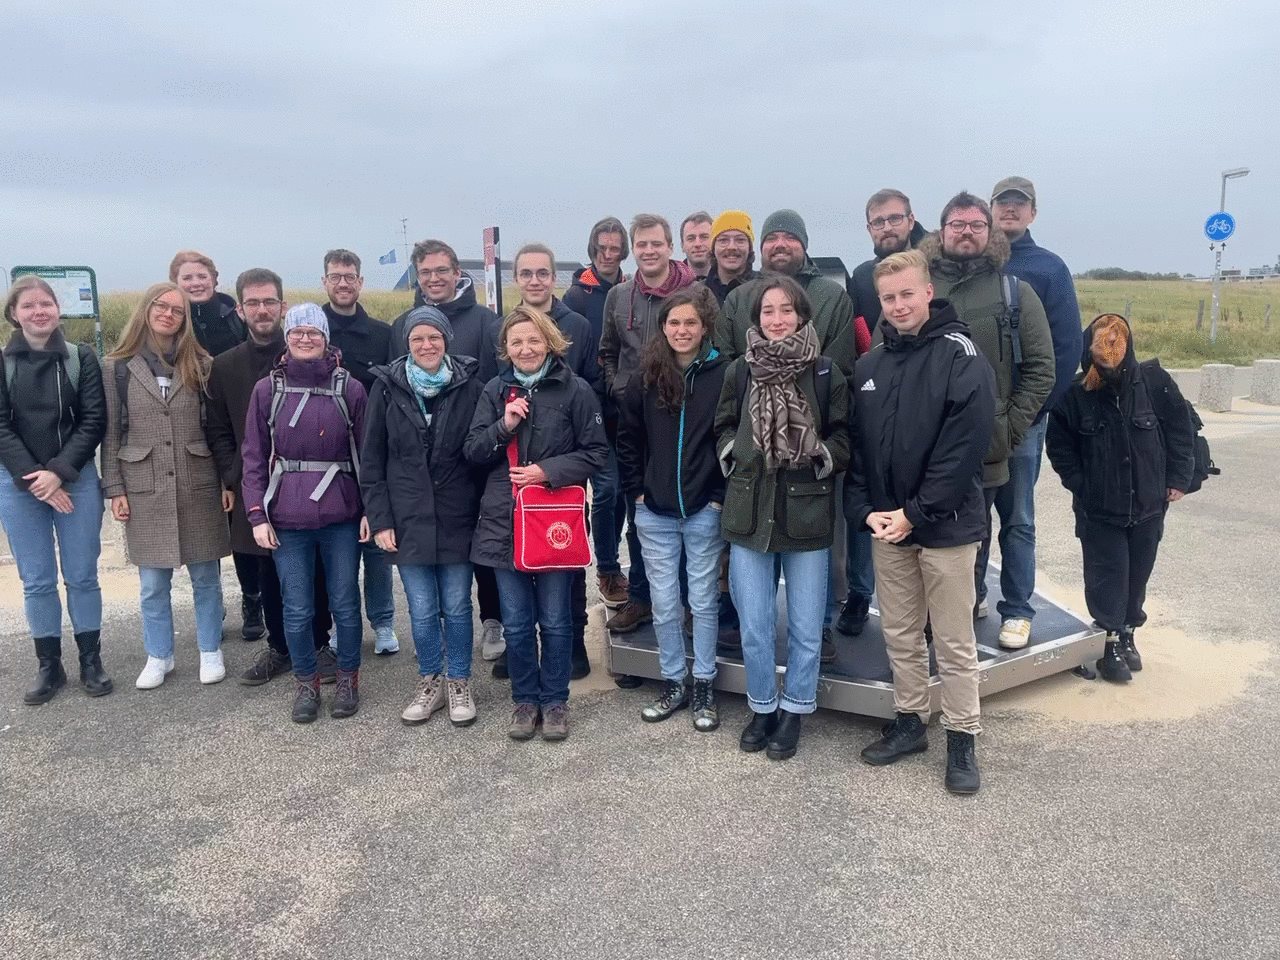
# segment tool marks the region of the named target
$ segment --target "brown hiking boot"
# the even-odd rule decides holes
[[[628,633],[632,632],[642,625],[653,622],[651,605],[628,601],[611,617],[607,620],[605,625],[607,629],[615,633]]]
[[[628,601],[629,582],[626,576],[617,571],[617,573],[603,574],[598,574],[598,589],[604,603],[613,608],[620,607]]]
[[[557,741],[566,739],[568,735],[567,707],[563,704],[553,704],[546,707],[543,713],[542,738],[546,741]]]
[[[296,676],[297,685],[292,708],[291,718],[293,722],[303,724],[310,723],[316,720],[318,715],[320,702],[319,685],[316,675],[306,676]]]
[[[521,703],[514,706],[512,717],[508,732],[510,738],[516,740],[527,740],[533,738],[539,718],[539,707],[535,704]]]

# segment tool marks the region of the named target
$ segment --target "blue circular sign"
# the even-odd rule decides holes
[[[1212,242],[1223,242],[1233,235],[1236,225],[1235,218],[1225,212],[1218,212],[1209,216],[1205,223],[1204,230],[1206,237]]]

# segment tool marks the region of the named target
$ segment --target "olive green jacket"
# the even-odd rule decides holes
[[[830,548],[836,523],[840,521],[836,500],[838,475],[848,467],[850,451],[850,401],[846,377],[834,361],[824,375],[832,378],[825,419],[818,402],[813,366],[797,378],[815,417],[817,430],[832,459],[832,469],[820,472],[815,466],[767,470],[762,452],[754,446],[746,396],[740,399],[739,377],[745,372],[745,358],[737,358],[727,368],[715,419],[715,430],[722,469],[728,479],[722,512],[722,533],[727,542],[761,553],[809,551]]]

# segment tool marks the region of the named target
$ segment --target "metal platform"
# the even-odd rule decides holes
[[[1070,669],[1101,656],[1105,634],[1085,619],[1037,592],[1031,600],[1036,613],[1029,645],[1021,651],[1003,651],[996,645],[1001,623],[994,604],[1000,593],[998,570],[993,563],[987,573],[991,615],[975,622],[980,670],[980,698]],[[870,619],[859,636],[849,637],[833,631],[838,651],[836,662],[822,665],[816,694],[819,707],[887,719],[894,717],[892,678],[880,625],[879,612],[873,597]],[[606,648],[611,671],[661,680],[656,640],[652,627],[647,625],[627,635],[609,633]],[[746,677],[741,657],[720,653],[715,688],[746,695]],[[778,673],[785,673],[785,583],[779,585],[779,635],[777,651]],[[931,657],[930,695],[934,713],[940,710],[941,686]],[[687,655],[692,666],[692,644],[687,642]]]

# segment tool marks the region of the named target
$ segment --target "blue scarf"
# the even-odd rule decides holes
[[[527,389],[531,387],[543,378],[548,370],[552,359],[549,355],[539,370],[530,374],[523,373],[513,365],[513,372],[516,379],[519,383]]]
[[[425,419],[430,422],[424,400],[436,397],[453,379],[453,371],[446,358],[442,358],[442,362],[436,373],[432,374],[422,369],[410,358],[406,359],[405,368],[408,381],[420,409]]]

